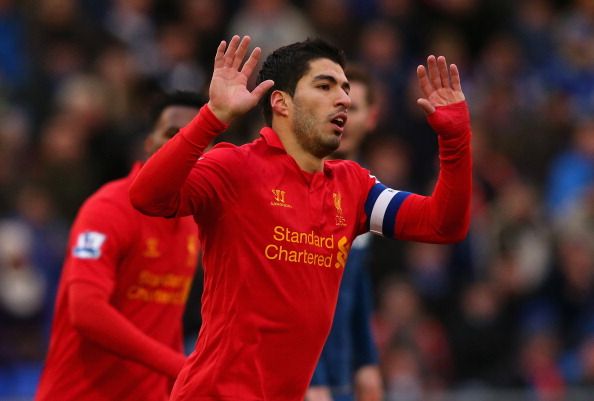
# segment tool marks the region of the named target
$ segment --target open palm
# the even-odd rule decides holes
[[[434,112],[436,107],[443,106],[466,100],[461,88],[459,72],[456,65],[452,64],[448,67],[445,57],[442,56],[436,57],[432,55],[427,58],[427,68],[420,64],[417,69],[417,75],[420,87],[424,97],[418,99],[417,102],[427,115]]]
[[[251,91],[247,87],[248,81],[259,61],[261,54],[261,50],[258,46],[253,50],[246,62],[242,65],[243,60],[247,52],[248,47],[251,40],[249,36],[245,36],[240,40],[239,36],[235,35],[228,44],[223,40],[219,45],[215,56],[214,69],[209,90],[209,106],[215,115],[222,121],[228,123],[236,117],[245,113],[254,107],[260,99],[274,84],[271,80],[264,81]]]

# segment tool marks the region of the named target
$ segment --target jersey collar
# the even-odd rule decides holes
[[[286,152],[284,147],[278,135],[272,128],[268,127],[264,127],[260,130],[260,134],[264,139],[269,146],[280,149],[281,150]]]
[[[266,142],[270,146],[278,149],[286,153],[286,151],[278,135],[272,128],[268,127],[263,127],[260,131],[260,135]],[[330,164],[324,161],[323,175],[330,175],[332,172],[332,168]],[[303,172],[305,174],[309,174],[313,176],[321,174],[322,173],[314,173],[314,174]]]

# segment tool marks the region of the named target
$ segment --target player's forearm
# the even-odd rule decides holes
[[[440,243],[448,243],[461,241],[467,234],[470,222],[470,214],[472,175],[472,168],[470,143],[471,133],[469,115],[466,103],[462,102],[439,108],[437,112],[430,116],[428,120],[439,136],[439,149],[440,171],[436,185],[432,195],[428,197],[412,194],[403,203],[396,222],[396,236],[401,239]]]
[[[174,216],[178,208],[181,190],[190,172],[198,159],[212,140],[225,129],[226,125],[219,121],[205,105],[193,120],[153,155],[147,161],[135,179],[130,190],[130,199],[133,206],[140,211],[146,214],[156,216]]]
[[[98,344],[107,350],[119,356],[139,363],[153,370],[173,378],[177,376],[185,360],[184,355],[150,337],[141,331],[110,305],[100,291],[90,284],[84,283],[72,283],[70,290],[70,320],[72,324],[82,336]]]

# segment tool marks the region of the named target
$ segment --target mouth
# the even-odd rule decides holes
[[[346,112],[339,112],[331,117],[330,122],[334,127],[334,131],[340,133],[338,134],[342,134],[348,118]]]

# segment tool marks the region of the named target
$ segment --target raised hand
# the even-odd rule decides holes
[[[261,49],[256,47],[242,66],[251,38],[247,36],[241,37],[234,35],[228,45],[224,40],[218,46],[214,62],[214,69],[209,90],[209,99],[208,106],[221,122],[229,123],[235,118],[245,113],[254,107],[262,96],[275,84],[272,80],[264,81],[251,91],[247,89],[248,81],[259,61],[261,54]]]
[[[418,99],[417,102],[427,115],[433,113],[436,107],[448,105],[466,100],[461,88],[459,72],[456,64],[451,64],[448,69],[445,57],[441,56],[437,57],[430,55],[427,59],[427,68],[421,64],[417,68],[417,75],[420,87],[424,97]]]

